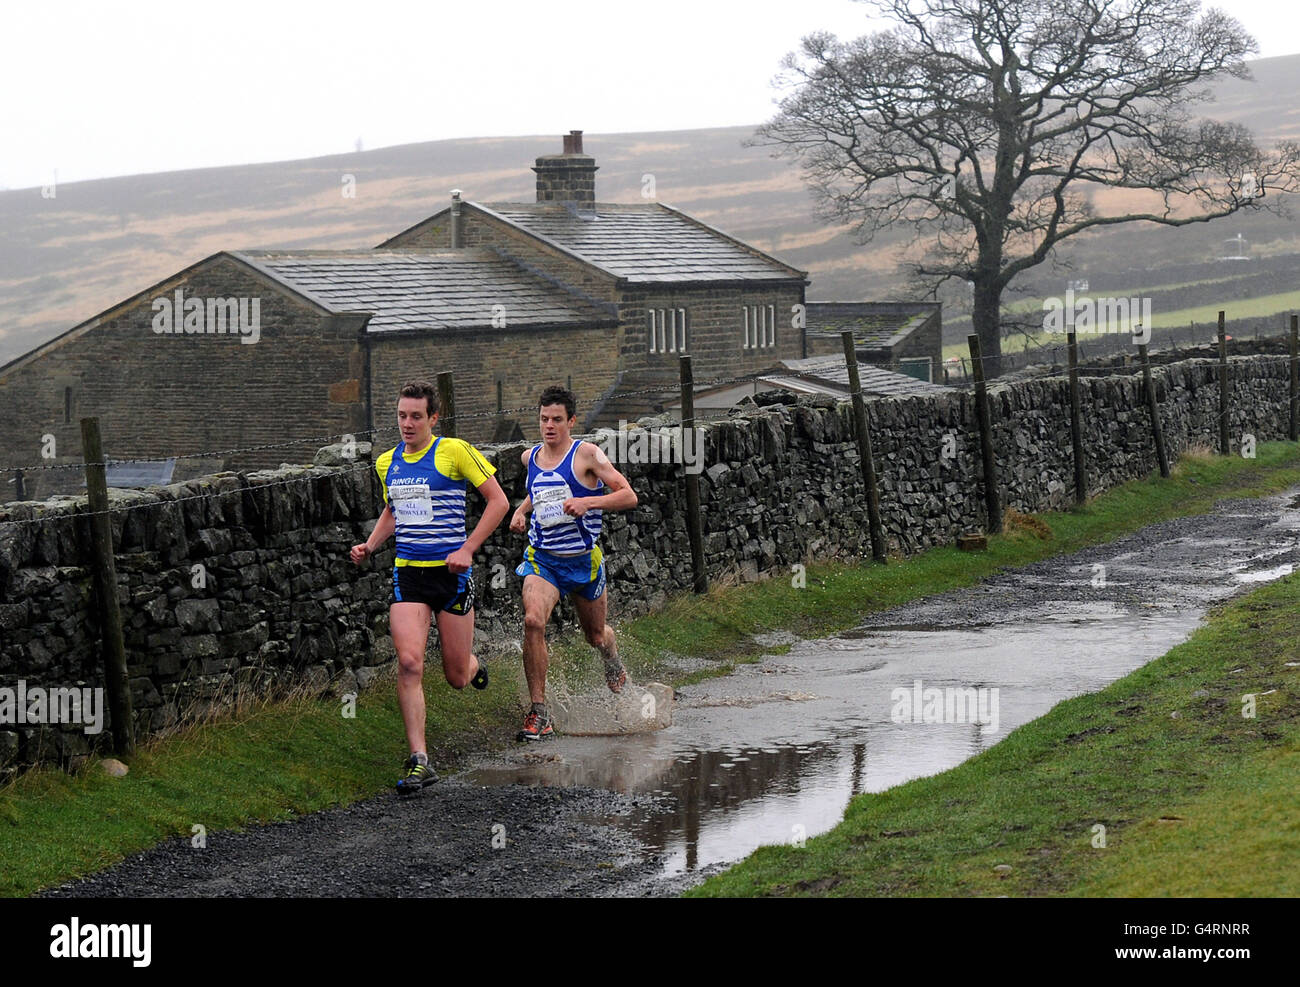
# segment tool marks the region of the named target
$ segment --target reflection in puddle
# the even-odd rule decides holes
[[[857,628],[842,632],[836,637],[848,640],[855,640],[876,635],[881,631],[937,632],[948,630],[948,626],[938,624],[920,623],[903,623],[901,624],[883,624]],[[965,626],[972,627],[983,627],[991,625],[983,623],[973,623]]]
[[[611,820],[660,853],[666,873],[697,870],[701,866],[727,859],[737,845],[786,843],[833,826],[841,818],[847,798],[860,792],[865,769],[866,745],[853,745],[845,780],[840,748],[820,743],[802,747],[746,748],[739,754],[705,750],[674,765],[652,792],[674,797],[676,809],[627,820]]]
[[[578,785],[658,796],[661,810],[631,817],[607,817],[596,821],[621,827],[663,858],[664,871],[670,874],[733,858],[736,847],[788,842],[827,829],[841,818],[847,799],[865,790],[866,743],[857,743],[845,748],[825,742],[802,745],[694,751],[642,765],[639,771],[621,757],[583,762],[545,761],[518,768],[482,768],[469,773],[464,780],[477,784],[513,783],[551,787]]]

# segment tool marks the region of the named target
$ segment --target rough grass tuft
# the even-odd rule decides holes
[[[1050,540],[1053,536],[1051,529],[1048,525],[1033,515],[1025,514],[1013,507],[1007,509],[1004,515],[1003,522],[1004,533],[1009,535],[1024,534],[1032,535],[1042,540]]]

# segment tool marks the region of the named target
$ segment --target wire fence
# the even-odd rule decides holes
[[[9,463],[0,465],[0,473],[82,470],[88,465],[109,467],[125,465],[154,463],[169,459],[178,461],[228,458],[234,456],[280,449],[297,449],[307,446],[320,447],[343,441],[356,441],[365,436],[399,435],[397,426],[389,425],[332,434],[301,436],[276,442],[181,453],[173,452],[136,456],[115,456],[100,463],[87,463],[83,461]],[[696,380],[693,387],[697,390],[740,384],[761,384],[766,376],[798,377],[800,372],[793,370],[769,371]],[[457,413],[453,417],[456,423],[477,420],[490,420],[536,412],[536,404],[488,411]],[[1045,363],[1064,366],[1068,358],[1065,346],[1046,347],[1035,343],[1034,357],[1024,361],[1023,366]],[[674,383],[617,392],[620,399],[677,395],[678,389]],[[951,375],[945,386],[962,387],[973,384],[972,357],[960,357],[961,377],[956,376],[956,367],[945,367],[945,375]],[[980,362],[985,365],[999,362],[1004,373],[1009,370],[1008,362],[1023,354],[981,355]],[[1076,366],[1079,372],[1112,372],[1123,369],[1111,363],[1080,363]],[[894,362],[869,366],[900,372],[901,362]],[[1131,343],[1119,342],[1115,347],[1116,353],[1132,349]],[[641,417],[657,417],[664,413],[650,410]],[[868,383],[863,389],[869,397],[875,397]],[[1197,346],[1214,345],[1212,340]],[[990,385],[997,384],[997,379],[990,379]]]
[[[217,459],[278,449],[297,449],[306,446],[320,447],[340,442],[357,441],[366,436],[399,435],[397,426],[379,426],[340,433],[298,437],[277,442],[160,456],[107,458],[102,462],[74,461],[0,465],[0,473],[34,473],[57,470],[85,470],[89,468],[158,462],[162,459],[189,460]],[[101,513],[113,514],[140,509],[155,509],[189,501],[243,493],[245,488],[239,488],[165,500],[115,506],[103,512],[76,511],[75,518],[94,517]],[[695,391],[738,384],[761,385],[763,377],[773,375],[773,370],[764,372],[697,380],[692,383]],[[467,421],[488,419],[537,412],[536,405],[456,414],[448,417],[458,425]],[[619,392],[619,398],[656,397],[662,399],[677,394],[677,388],[666,382],[661,385]],[[39,518],[0,520],[0,525],[32,525],[70,520],[70,515],[56,515]],[[308,476],[256,484],[260,487],[272,487],[320,481],[326,477]],[[1114,371],[1118,368],[1108,363],[1079,363],[1077,371]],[[1006,356],[985,355],[980,358],[982,363],[1000,360],[1005,371]],[[664,427],[681,428],[684,422],[680,415],[664,423]],[[352,467],[351,471],[373,469],[373,462],[367,459]],[[1214,425],[1234,412],[1232,408],[1213,414]],[[645,417],[664,418],[665,412],[649,412]],[[797,375],[796,371],[785,370],[781,376]],[[970,357],[963,359],[963,366],[970,366]],[[1064,347],[1052,347],[1051,352],[1062,351]],[[1298,396],[1291,399],[1293,404],[1300,403]],[[973,374],[965,383],[974,384]],[[1119,349],[1128,348],[1122,340]],[[863,389],[871,396],[869,385]]]
[[[1063,368],[1068,361],[1068,348],[1065,343],[1050,344],[1029,339],[1022,350],[1004,349],[1002,353],[983,355],[979,360],[985,367],[995,364],[1003,375],[1029,367],[1046,365]],[[1098,333],[1079,337],[1078,346],[1081,362],[1086,352],[1093,359],[1110,359],[1104,363],[1078,363],[1078,371],[1115,372],[1126,369],[1113,363],[1114,357],[1137,352],[1130,333]],[[1151,353],[1177,359],[1182,352],[1217,346],[1217,326],[1208,325],[1199,327],[1194,322],[1185,329],[1180,327],[1152,331],[1147,345],[1165,347]],[[973,382],[973,359],[967,354],[944,361],[945,382],[950,386],[966,386]],[[1256,325],[1251,342],[1272,339],[1285,340],[1285,334],[1276,331],[1268,332],[1265,325]],[[1227,334],[1231,342],[1245,340],[1247,336]],[[1014,342],[1016,337],[1007,337],[1002,343]]]

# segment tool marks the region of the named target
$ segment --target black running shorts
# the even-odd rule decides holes
[[[415,602],[427,604],[435,612],[443,611],[458,615],[466,614],[473,608],[475,601],[475,588],[471,570],[461,574],[453,574],[446,565],[434,566],[393,566],[393,602]]]

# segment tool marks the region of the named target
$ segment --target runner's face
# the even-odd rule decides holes
[[[539,425],[543,440],[548,444],[562,442],[568,439],[576,418],[568,418],[566,407],[562,404],[541,406],[539,413]]]
[[[403,397],[399,399],[398,412],[398,422],[403,442],[416,448],[421,448],[429,442],[432,434],[432,428],[438,417],[436,413],[431,419],[428,415],[428,401],[421,397]]]

